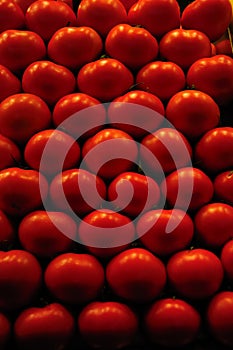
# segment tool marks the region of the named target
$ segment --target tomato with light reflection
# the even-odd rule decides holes
[[[225,171],[218,174],[217,175],[214,179],[213,183],[214,187],[214,191],[215,197],[219,200],[223,201],[231,205],[233,205],[233,173],[230,169],[230,171]]]

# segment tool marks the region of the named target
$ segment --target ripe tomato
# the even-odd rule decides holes
[[[233,240],[230,240],[226,243],[225,243],[221,251],[221,260],[224,270],[226,276],[228,280],[232,283],[233,281]]]
[[[0,102],[2,101],[9,96],[20,92],[21,90],[21,83],[19,79],[7,68],[1,65],[0,66],[0,84],[2,88],[0,92]]]
[[[0,107],[0,130],[1,134],[10,139],[20,144],[25,144],[28,140],[28,139],[41,130],[48,128],[51,122],[51,113],[48,107],[44,101],[39,97],[35,95],[31,94],[20,93],[18,94],[12,95],[7,98],[1,102]]]
[[[17,316],[14,326],[14,333],[17,345],[26,350],[34,349],[37,350],[52,350],[63,349],[69,344],[74,332],[74,318],[68,310],[60,304],[56,303],[52,303],[40,308],[38,307],[31,307],[24,310]]]
[[[82,0],[78,7],[77,13],[78,25],[81,26],[88,26],[92,28],[98,32],[101,36],[105,37],[112,28],[116,25],[122,23],[126,23],[128,22],[127,18],[127,14],[125,9],[121,1],[117,0],[108,0],[107,2],[104,0]]]
[[[136,3],[138,1],[136,0],[120,0],[121,2],[124,6],[127,12],[129,11],[130,7]]]
[[[53,259],[48,265],[45,271],[44,275],[46,287],[47,287],[54,297],[65,303],[72,304],[82,304],[96,298],[100,293],[104,284],[104,270],[102,266],[96,258],[88,254],[64,253]]]
[[[167,266],[168,280],[172,287],[178,294],[190,299],[204,299],[211,296],[220,289],[223,278],[223,268],[220,259],[213,253],[207,250],[199,248],[200,249],[186,250],[174,254],[169,260]]]
[[[89,95],[102,101],[109,101],[127,92],[133,84],[134,81],[133,76],[129,69],[124,66],[121,62],[115,59],[109,58],[103,58],[96,61],[88,63],[82,67],[78,73],[77,80],[78,87],[80,91]]]
[[[3,250],[8,247],[14,242],[15,238],[15,228],[10,220],[5,214],[4,212],[0,210],[0,249]]]
[[[214,191],[215,197],[219,200],[223,201],[231,205],[233,205],[233,172],[231,171],[226,171],[221,173],[216,176],[213,182],[214,187]]]
[[[10,338],[11,332],[11,325],[9,319],[2,313],[0,313],[0,345],[2,349],[5,349],[5,346]]]
[[[12,141],[6,137],[0,134],[0,152],[1,156],[0,161],[0,170],[13,166],[20,163],[21,159],[21,154],[19,149],[17,145]]]
[[[165,34],[160,41],[159,46],[160,55],[166,59],[175,63],[185,70],[187,69],[197,60],[204,57],[211,57],[211,45],[210,41],[206,35],[196,30],[188,30],[179,28],[171,31]]]
[[[48,44],[48,55],[52,61],[56,63],[64,66],[71,69],[77,69],[89,62],[95,60],[100,54],[102,50],[103,46],[102,39],[95,30],[89,27],[64,27],[55,32],[51,38]]]
[[[170,99],[173,95],[179,91],[184,89],[186,84],[185,75],[183,71],[179,66],[172,62],[155,61],[148,64],[141,68],[136,77],[136,82],[139,89],[149,92],[155,95],[162,100],[166,100]]]
[[[0,251],[0,305],[1,309],[11,310],[15,310],[24,306],[31,302],[36,295],[41,284],[42,271],[39,263],[35,257],[28,252],[21,250],[11,250],[7,252]]]
[[[11,29],[19,29],[23,27],[24,25],[24,14],[20,7],[16,3],[6,0],[1,0],[0,3],[0,33],[6,30]]]
[[[228,39],[224,39],[226,40],[222,40],[216,43],[215,44],[216,50],[216,54],[221,55],[226,55],[232,57],[233,57],[233,53],[231,45],[231,41]]]
[[[144,319],[144,327],[148,336],[152,342],[167,347],[179,347],[190,344],[197,337],[201,323],[201,317],[195,308],[185,301],[178,299],[165,298],[154,302],[149,308]]]
[[[178,209],[169,210],[165,209],[164,210],[156,209],[147,212],[140,217],[137,223],[136,228],[137,237],[139,238],[141,243],[148,249],[157,255],[162,256],[167,256],[177,252],[188,247],[193,237],[194,231],[194,227],[193,222],[190,216],[183,211]]]
[[[34,2],[36,1],[34,0],[13,0],[13,2],[17,4],[22,10],[25,15],[25,13],[26,11],[29,6]]]
[[[158,42],[146,29],[138,27],[133,27],[127,24],[119,24],[111,29],[106,38],[105,43],[105,49],[108,54],[113,58],[117,59],[131,69],[138,69],[156,58],[158,54]]]
[[[49,212],[42,210],[34,211],[25,216],[21,221],[18,228],[18,234],[21,245],[26,250],[40,257],[45,257],[49,258],[55,255],[69,250],[72,246],[72,242],[75,238],[77,226],[74,220],[66,214],[61,212]]]
[[[114,294],[131,302],[142,303],[148,302],[159,296],[165,286],[166,280],[166,271],[165,267],[161,261],[151,253],[144,249],[140,248],[133,248],[120,253],[109,262],[106,269],[106,277],[109,285]]]
[[[83,309],[79,315],[78,320],[78,328],[81,335],[84,339],[91,347],[105,349],[111,349],[116,350],[131,344],[138,331],[138,320],[136,314],[126,305],[122,303],[109,301],[105,302],[95,302],[91,303],[85,307]]]
[[[54,63],[49,61],[37,61],[28,66],[24,72],[22,78],[22,87],[25,92],[34,94],[38,96],[44,100],[47,104],[53,105],[63,96],[73,92],[75,89],[76,82],[73,73],[65,67]]]
[[[208,95],[200,91],[194,90],[185,90],[177,93],[170,99],[166,107],[166,118],[173,124],[175,128],[181,132],[187,137],[192,139],[199,137],[206,132],[217,126],[219,122],[220,114],[220,110],[216,102]]]

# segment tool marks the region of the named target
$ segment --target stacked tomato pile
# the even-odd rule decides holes
[[[127,349],[182,347],[221,349],[233,346],[233,129],[232,125],[233,103],[233,65],[230,27],[232,18],[232,8],[229,0],[196,0],[181,10],[177,0],[84,0],[80,2],[47,0],[0,0],[0,251],[0,349],[49,350],[98,348],[103,349],[129,348]]]

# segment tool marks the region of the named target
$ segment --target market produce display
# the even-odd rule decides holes
[[[89,350],[93,349],[164,350],[171,348],[225,350],[233,347],[233,46],[233,2],[229,0],[199,0],[189,1],[167,0],[0,0],[0,350]]]

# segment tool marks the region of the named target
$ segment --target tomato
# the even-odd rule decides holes
[[[78,25],[81,26],[87,26],[91,27],[98,32],[101,36],[105,37],[112,28],[116,25],[122,23],[126,23],[128,22],[127,18],[127,14],[125,9],[121,1],[117,0],[110,0],[106,2],[105,0],[82,0],[78,7],[77,13]]]
[[[25,15],[26,24],[28,29],[38,34],[45,40],[49,40],[52,36],[57,30],[70,24],[70,26],[76,26],[76,16],[72,9],[65,3],[60,1],[50,0],[37,0],[32,3],[28,8]]]
[[[11,329],[11,325],[9,319],[2,313],[0,313],[0,345],[2,349],[5,349],[5,346],[10,338]]]
[[[233,279],[233,240],[230,240],[224,244],[221,251],[221,260],[224,270],[226,276],[228,280],[232,283]]]
[[[169,174],[163,182],[161,186],[161,190],[169,205],[172,206],[176,205],[178,208],[185,209],[187,208],[192,211],[198,209],[211,200],[214,192],[213,185],[211,180],[204,172],[197,168],[191,167],[184,167],[186,168],[181,168]]]
[[[213,182],[214,188],[215,197],[219,200],[223,201],[231,205],[233,205],[233,172],[231,171],[224,171],[226,172],[219,173],[215,178]]]
[[[16,30],[10,29],[5,31],[0,34],[0,64],[6,67],[14,72],[18,72],[23,70],[33,62],[44,58],[46,54],[46,49],[45,45],[43,41],[39,35],[31,31],[27,30]]]
[[[157,255],[162,256],[167,256],[177,252],[188,247],[193,237],[194,231],[194,227],[193,222],[190,216],[183,211],[178,209],[169,210],[167,209],[154,209],[156,210],[151,210],[142,215],[139,219],[136,226],[136,230],[137,236],[140,240],[144,247],[148,249]]]
[[[52,61],[56,63],[64,66],[71,69],[77,69],[89,62],[97,59],[101,52],[103,47],[102,39],[101,38],[96,31],[89,27],[64,27],[55,32],[51,38],[48,44],[48,55]]]
[[[0,66],[0,84],[2,88],[0,92],[0,102],[2,101],[9,96],[20,92],[21,90],[21,83],[19,79],[7,68],[1,65]]]
[[[207,313],[207,323],[212,336],[221,343],[232,348],[233,344],[233,337],[232,333],[233,323],[232,317],[233,307],[233,291],[222,291],[215,295],[210,302],[208,306]]]
[[[78,73],[77,80],[79,91],[87,94],[102,101],[109,101],[127,92],[132,86],[134,81],[133,76],[129,69],[124,66],[121,62],[115,59],[109,58],[103,58],[96,61],[88,63],[82,67]]]
[[[209,173],[217,173],[221,172],[225,170],[232,170],[233,164],[233,155],[232,151],[233,145],[233,127],[218,127],[210,130],[202,136],[202,138],[196,143],[195,148],[195,160],[199,166]]]
[[[165,1],[167,0],[138,0],[130,9],[128,13],[128,20],[131,25],[140,25],[149,31],[153,35],[159,37],[172,30],[180,27],[180,10],[178,2],[175,0]]]
[[[0,305],[1,309],[11,310],[15,310],[24,306],[25,306],[33,300],[37,293],[40,287],[41,283],[42,271],[39,263],[35,257],[28,252],[21,250],[11,250],[8,252],[4,252],[0,251]]]
[[[106,270],[106,278],[109,285],[114,294],[131,302],[140,303],[148,302],[159,296],[163,289],[166,283],[166,271],[165,267],[161,261],[151,253],[144,249],[140,248],[132,248],[121,253],[114,257],[108,264]]]
[[[25,15],[25,13],[26,11],[29,6],[34,2],[36,1],[34,0],[13,0],[13,2],[17,4],[22,10]]]
[[[134,141],[132,137],[123,131],[116,129],[108,128],[100,131],[86,141],[83,146],[82,151],[83,162],[87,167],[90,171],[97,174],[105,179],[111,179],[123,172],[131,170],[134,162],[137,160],[138,151],[136,142]]]
[[[13,166],[20,163],[21,159],[21,153],[17,145],[12,141],[6,137],[0,134],[0,152],[1,156],[0,161],[0,170]]]
[[[50,185],[50,197],[52,202],[51,207],[56,210],[65,211],[69,213],[72,209],[78,216],[82,216],[90,212],[94,209],[101,207],[103,200],[106,196],[106,188],[105,184],[102,179],[87,171],[79,168],[80,169],[71,169],[67,170],[62,173],[58,174],[52,181]]]
[[[184,89],[186,84],[185,75],[183,71],[179,66],[172,62],[156,61],[149,63],[143,67],[139,71],[136,77],[136,82],[139,89],[149,92],[155,95],[162,100],[166,100],[170,99],[173,95],[179,91]]]
[[[25,147],[24,152],[24,158],[26,162],[31,168],[39,171],[49,176],[54,175],[63,170],[70,169],[77,165],[79,163],[80,155],[80,149],[79,145],[74,138],[67,134],[59,130],[49,129],[50,130],[45,130],[35,134],[30,138]]]
[[[9,246],[14,242],[15,238],[15,228],[10,220],[5,214],[4,212],[0,210],[0,249],[3,250]]]
[[[120,0],[121,2],[124,6],[127,12],[129,11],[130,7],[136,3],[138,1],[136,0]]]
[[[215,44],[216,50],[216,54],[221,55],[227,55],[231,57],[233,57],[233,53],[231,45],[231,41],[229,39],[225,39],[220,41],[216,43]]]
[[[137,334],[138,328],[138,319],[134,312],[126,305],[122,303],[110,301],[105,302],[94,302],[83,308],[78,318],[78,328],[81,335],[84,339],[91,347],[105,349],[119,349],[131,344]]]
[[[199,30],[207,35],[211,41],[214,41],[221,37],[227,29],[230,23],[232,14],[231,4],[229,0],[196,0],[187,6],[184,10],[181,17],[181,24],[183,28]]]
[[[184,250],[173,255],[169,260],[167,266],[168,280],[174,290],[180,295],[186,298],[197,300],[204,299],[211,296],[220,289],[223,278],[223,268],[220,259],[213,253],[204,249],[199,248],[191,250]]]
[[[218,104],[223,105],[230,103],[233,99],[233,60],[231,57],[224,55],[217,55],[212,57],[200,59],[193,63],[189,69],[187,73],[187,82],[188,86],[204,92],[211,96]]]
[[[211,56],[211,45],[210,41],[206,35],[196,30],[188,30],[179,28],[181,29],[176,29],[165,34],[160,41],[159,46],[160,55],[166,59],[175,63],[184,69],[188,69],[195,61],[201,58]]]
[[[96,298],[100,293],[104,284],[104,270],[102,266],[96,258],[88,254],[64,253],[53,259],[48,265],[45,271],[44,275],[46,287],[47,287],[54,297],[68,304],[82,304]]]
[[[17,316],[14,326],[14,333],[17,345],[26,350],[34,349],[37,350],[50,350],[63,349],[69,344],[74,332],[74,328],[75,324],[74,319],[70,312],[60,304],[56,303],[52,303],[42,307],[31,307],[24,310]]]
[[[19,29],[23,27],[24,25],[24,14],[20,7],[15,3],[7,0],[1,0],[0,3],[0,32],[2,32],[9,29]]]
[[[19,224],[18,231],[18,236],[21,244],[24,249],[40,257],[46,257],[48,258],[60,253],[67,251],[72,247],[72,238],[74,241],[76,235],[77,227],[75,221],[71,217],[64,213],[60,212],[49,212],[41,210],[31,212],[22,219]],[[59,227],[55,226],[59,224]]]
[[[34,170],[26,170],[14,167],[0,171],[0,210],[2,210],[8,215],[19,217],[23,216],[29,212],[41,206],[42,205],[42,201],[46,199],[47,194],[48,190],[48,184],[46,178],[38,172]]]
[[[149,308],[144,318],[144,322],[143,322],[146,333],[152,342],[167,347],[182,346],[190,344],[191,342],[195,340],[199,332],[201,323],[201,317],[195,308],[185,301],[178,299],[165,298],[154,302]]]
[[[73,73],[65,67],[54,63],[49,61],[37,61],[28,66],[24,72],[22,78],[22,87],[25,93],[30,93],[35,94],[41,98],[50,105],[54,105],[60,98],[67,94],[72,93],[75,89],[76,82]]]
[[[158,42],[146,29],[138,27],[133,27],[127,24],[119,24],[111,29],[106,38],[105,43],[105,49],[108,54],[113,58],[117,59],[131,69],[138,69],[156,58],[158,54]]]

